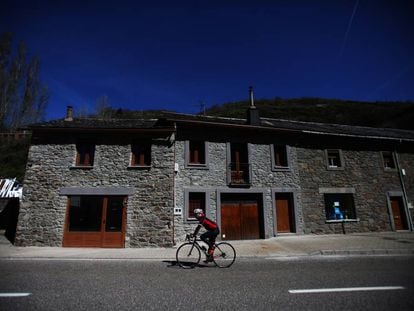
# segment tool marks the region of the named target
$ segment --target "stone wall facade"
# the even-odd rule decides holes
[[[200,131],[152,138],[151,167],[129,168],[131,153],[131,138],[118,136],[102,137],[96,139],[94,164],[92,168],[75,168],[76,148],[76,137],[56,138],[45,137],[42,141],[34,141],[30,148],[15,243],[22,246],[62,246],[68,205],[68,197],[61,189],[87,189],[91,192],[101,193],[107,189],[128,189],[125,247],[169,247],[184,240],[185,234],[193,231],[197,222],[187,218],[188,203],[186,198],[190,192],[205,192],[207,216],[221,224],[221,199],[227,195],[259,195],[262,214],[262,237],[267,238],[279,235],[276,227],[277,215],[275,205],[276,197],[281,193],[292,194],[294,214],[294,234],[340,233],[396,230],[393,226],[389,197],[397,195],[408,198],[404,202],[407,215],[413,219],[414,185],[414,153],[398,151],[396,160],[406,175],[399,175],[399,169],[384,170],[381,148],[338,143],[334,146],[322,143],[314,144],[305,143],[296,137],[276,137],[269,134],[260,136],[251,132],[245,137],[239,133],[220,133],[214,130],[203,135]],[[230,143],[235,141],[246,143],[248,147],[248,157],[251,168],[251,184],[247,187],[229,186],[227,171],[230,160]],[[325,193],[351,193],[354,200],[356,219],[344,222],[326,221]],[[190,139],[206,140],[207,164],[203,167],[192,167],[186,163],[186,145]],[[274,169],[272,161],[272,145],[276,139],[288,146],[288,168]],[[339,169],[328,169],[326,145],[340,150],[343,166]]]
[[[168,139],[153,139],[151,150],[151,168],[129,168],[131,149],[130,144],[125,143],[103,142],[97,143],[95,147],[95,158],[93,168],[89,169],[75,168],[76,147],[75,143],[33,144],[30,148],[16,238],[16,245],[26,246],[30,245],[43,246],[62,246],[68,198],[60,193],[62,188],[86,188],[90,191],[117,187],[131,189],[132,193],[128,198],[125,247],[173,246],[173,220],[171,211],[173,204],[174,155],[172,145]]]
[[[185,141],[176,141],[176,161],[180,167],[176,175],[175,191],[176,195],[175,205],[183,209],[183,216],[175,216],[176,241],[195,228],[194,223],[185,220],[185,191],[206,191],[208,198],[207,214],[220,223],[220,195],[224,193],[260,193],[263,197],[264,230],[266,238],[278,235],[275,228],[276,217],[275,208],[275,194],[279,192],[290,192],[294,194],[296,234],[318,234],[381,231],[395,230],[392,225],[389,197],[393,195],[404,196],[398,169],[384,169],[381,151],[375,148],[341,145],[333,146],[340,151],[343,166],[339,169],[327,169],[327,151],[320,146],[288,146],[289,170],[274,171],[271,164],[271,144],[261,144],[249,143],[249,161],[252,167],[252,183],[249,188],[236,190],[226,184],[226,164],[228,160],[228,142],[208,142],[209,165],[207,169],[188,168],[185,164]],[[324,193],[350,193],[353,197],[356,215],[356,219],[341,221],[327,221]],[[412,206],[414,199],[413,161],[414,155],[410,153],[398,153],[401,168],[405,168],[406,175],[403,177],[408,200],[405,210],[406,215],[412,218]]]
[[[208,164],[206,168],[188,167],[185,162],[185,140],[177,140],[175,144],[176,160],[178,167],[175,180],[175,195],[176,199],[175,206],[182,209],[182,215],[175,216],[175,226],[176,240],[181,241],[186,235],[194,230],[196,222],[186,220],[186,214],[185,197],[186,191],[199,192],[206,192],[208,197],[206,211],[208,217],[218,222],[220,227],[220,196],[225,193],[238,194],[247,194],[258,193],[262,198],[264,225],[264,237],[268,238],[275,235],[275,211],[274,197],[276,192],[291,192],[295,197],[295,202],[300,202],[300,191],[299,172],[297,164],[296,148],[292,147],[288,149],[290,164],[288,170],[272,170],[271,145],[265,144],[248,143],[249,162],[251,166],[251,185],[247,188],[239,188],[229,187],[226,174],[229,157],[229,142],[207,142]],[[303,220],[301,205],[296,205],[295,212],[297,225],[296,232],[303,233]]]
[[[300,177],[300,184],[302,196],[302,208],[304,212],[304,233],[335,233],[381,231],[392,231],[390,216],[391,217],[386,197],[390,193],[401,193],[401,185],[397,170],[386,170],[383,166],[381,151],[373,151],[341,150],[343,158],[343,170],[329,170],[326,166],[327,161],[325,151],[320,149],[302,148],[297,148]],[[338,193],[353,192],[357,221],[330,223],[326,221],[324,197],[325,189]]]

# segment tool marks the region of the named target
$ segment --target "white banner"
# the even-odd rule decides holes
[[[0,198],[21,198],[22,196],[22,186],[15,180],[17,179],[0,179]]]

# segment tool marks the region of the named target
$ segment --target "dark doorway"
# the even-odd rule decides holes
[[[19,211],[19,198],[7,198],[3,199],[0,199],[0,229],[5,231],[5,236],[10,242],[14,244],[18,219]]]

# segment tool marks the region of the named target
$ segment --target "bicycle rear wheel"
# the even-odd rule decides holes
[[[219,267],[223,268],[227,268],[231,266],[234,262],[236,257],[236,252],[232,245],[226,242],[222,242],[217,244],[214,250],[213,257],[215,264]]]
[[[183,268],[193,268],[199,264],[201,258],[201,254],[200,250],[197,246],[192,243],[187,242],[187,243],[182,244],[177,250],[176,255],[176,259],[179,266]]]

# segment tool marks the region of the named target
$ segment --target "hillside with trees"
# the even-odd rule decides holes
[[[260,99],[255,101],[255,105],[258,107],[261,117],[312,122],[328,123],[352,125],[373,127],[394,128],[414,130],[414,102],[409,101],[405,102],[366,102],[350,101],[335,99],[311,98],[285,99],[278,98],[274,99]],[[126,119],[157,118],[163,115],[161,110],[148,110],[140,111],[125,109],[115,109],[108,106],[102,106],[93,114],[88,117]],[[248,101],[241,101],[215,105],[199,113],[201,115],[217,116],[233,118],[246,118],[246,112],[249,105]]]
[[[331,123],[374,127],[395,128],[414,130],[414,102],[362,102],[333,99],[312,98],[284,99],[277,98],[275,99],[260,99],[255,101],[255,105],[258,107],[261,117],[312,122]],[[206,110],[206,115],[240,118],[246,118],[246,109],[249,105],[247,101],[243,101],[214,106]]]
[[[260,99],[255,101],[255,105],[259,110],[261,117],[268,118],[291,120],[310,122],[330,123],[363,126],[390,128],[396,128],[410,130],[414,130],[414,102],[410,101],[402,102],[365,102],[351,101],[336,99],[308,98],[286,99],[277,98],[275,99]],[[157,118],[162,115],[162,111],[158,110],[146,110],[140,111],[125,109],[114,109],[109,106],[104,106],[88,117],[127,119]],[[233,118],[246,118],[246,112],[249,105],[248,101],[241,101],[212,106],[198,114],[203,115]]]

